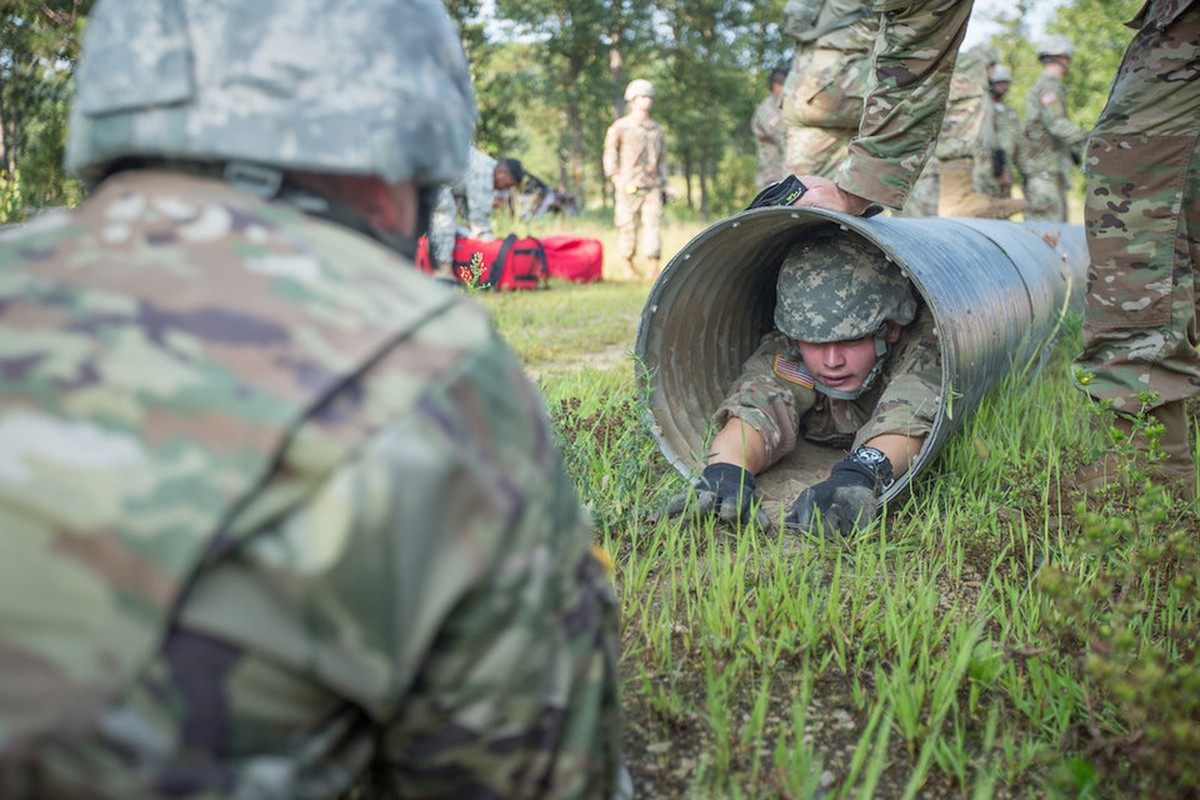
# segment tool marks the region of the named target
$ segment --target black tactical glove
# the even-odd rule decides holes
[[[788,175],[786,178],[768,185],[759,192],[745,210],[749,210],[763,207],[790,206],[808,191],[808,187],[794,175]],[[862,217],[872,217],[882,212],[884,207],[872,204],[862,213]]]
[[[828,479],[803,490],[791,507],[785,518],[785,525],[792,531],[808,534],[820,532],[829,539],[837,535],[848,536],[856,529],[866,529],[875,518],[877,497],[893,482],[891,462],[880,450],[868,447],[860,447],[844,460],[834,466]]]
[[[736,521],[743,525],[755,518],[761,525],[766,521],[757,506],[757,499],[754,494],[756,483],[754,476],[743,468],[727,463],[714,463],[705,467],[700,477],[693,486],[671,498],[666,511],[669,516],[677,516],[686,510],[694,493],[694,512],[697,517],[715,516],[724,521]]]

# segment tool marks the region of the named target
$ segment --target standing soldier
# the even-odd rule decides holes
[[[786,160],[788,169],[792,174],[830,177],[846,155],[850,140],[857,132],[867,85],[868,69],[878,23],[878,15],[869,13],[869,4],[858,0],[789,0],[784,8],[785,30],[795,41],[793,61],[785,86],[782,109],[787,129]]]
[[[760,103],[753,114],[751,125],[755,137],[758,163],[758,171],[756,177],[757,185],[761,188],[782,179],[786,173],[784,150],[786,143],[786,128],[783,121],[780,105],[783,88],[789,72],[784,68],[776,67],[771,72],[768,78],[769,94]]]
[[[464,169],[475,120],[472,90],[459,33],[438,0],[255,0],[99,0],[92,9],[77,75],[66,161],[92,188],[85,202],[7,232],[0,248],[0,308],[5,374],[0,393],[0,796],[6,799],[292,798],[383,797],[607,798],[622,791],[613,600],[540,399],[482,309],[413,269],[412,258],[436,189]]]
[[[624,277],[633,280],[641,278],[633,260],[640,234],[640,252],[647,260],[647,276],[651,281],[658,277],[661,251],[661,223],[663,212],[663,196],[667,179],[665,134],[661,125],[649,117],[655,90],[650,81],[636,78],[628,84],[624,97],[630,105],[629,113],[614,122],[606,132],[603,154],[603,170],[614,186],[614,222],[618,230],[618,251],[623,261]]]
[[[988,91],[988,73],[996,59],[994,48],[982,45],[960,54],[952,77],[946,112],[934,151],[940,167],[940,189],[938,214],[944,216],[1003,218],[1024,210],[1026,202],[1021,199],[999,198],[980,192],[975,185],[975,176],[980,164],[990,172],[993,164],[993,155],[998,146],[993,107]]]
[[[1088,134],[1068,118],[1064,78],[1068,71],[1074,47],[1070,39],[1062,34],[1047,37],[1038,44],[1037,55],[1044,70],[1028,92],[1025,107],[1020,169],[1025,178],[1025,192],[1029,206],[1025,219],[1056,222],[1067,222],[1067,193],[1072,165],[1080,163],[1080,151]]]
[[[1012,74],[1010,69],[1004,64],[996,64],[990,72],[988,84],[996,135],[994,149],[977,165],[974,182],[976,190],[995,198],[1011,198],[1012,173],[1020,129],[1020,120],[1018,114],[1004,99],[1010,86]]]

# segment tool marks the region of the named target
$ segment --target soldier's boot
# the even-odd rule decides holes
[[[1186,401],[1181,400],[1165,404],[1149,411],[1146,419],[1140,426],[1131,418],[1117,415],[1113,423],[1124,435],[1134,449],[1132,456],[1137,471],[1163,483],[1185,500],[1192,501],[1196,498],[1196,468],[1190,437],[1191,422],[1187,412]],[[1125,456],[1118,452],[1110,451],[1103,457],[1077,472],[1074,481],[1076,488],[1089,495],[1105,491],[1109,487],[1118,486],[1128,490],[1121,466]],[[1151,459],[1154,448],[1143,429],[1156,421],[1164,427],[1157,448],[1161,458]]]
[[[657,279],[660,273],[660,261],[658,256],[652,256],[647,259],[649,279],[652,282]]]
[[[623,270],[623,277],[627,280],[637,280],[641,278],[635,267],[632,257],[627,257],[622,260]]]
[[[938,216],[952,216],[1001,219],[1025,211],[1027,206],[1026,201],[1022,198],[994,198],[974,190],[972,176],[973,164],[971,159],[954,159],[941,162],[940,190],[938,208]]]

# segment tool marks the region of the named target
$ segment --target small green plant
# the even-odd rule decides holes
[[[25,204],[22,196],[20,170],[13,170],[12,172],[0,171],[0,224],[11,224],[23,221],[25,214]]]

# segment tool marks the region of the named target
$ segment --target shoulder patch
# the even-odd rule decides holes
[[[1042,93],[1040,100],[1043,105],[1050,105],[1058,101],[1058,96],[1056,92],[1052,91]]]
[[[814,380],[810,373],[800,359],[790,359],[782,354],[776,354],[773,369],[774,373],[786,381],[811,389],[814,385]]]

